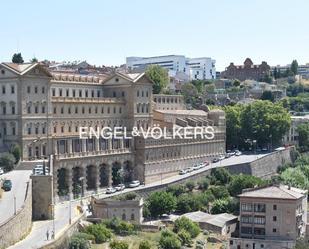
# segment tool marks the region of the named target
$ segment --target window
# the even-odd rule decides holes
[[[110,111],[110,107],[107,108],[107,112],[109,115]]]
[[[273,210],[277,210],[277,205],[273,205]]]
[[[121,115],[122,111],[122,108],[120,106],[119,108],[119,112]]]
[[[257,212],[265,212],[265,204],[254,204],[254,211]]]
[[[241,222],[244,223],[248,224],[252,223],[253,219],[251,216],[243,215],[241,217]]]
[[[276,233],[277,232],[276,228],[273,228],[273,233]]]
[[[38,134],[39,132],[39,131],[38,127],[35,127],[35,134]]]
[[[44,127],[42,127],[42,134],[45,134],[46,132],[46,128]]]
[[[122,215],[122,220],[126,220],[126,214],[124,212]]]
[[[92,90],[91,93],[92,98],[94,98],[94,90]]]
[[[254,228],[254,234],[257,235],[265,235],[265,228]]]
[[[250,227],[241,227],[241,233],[246,234],[252,234],[252,228]]]
[[[77,115],[78,111],[78,107],[75,107],[75,112]]]
[[[113,94],[113,97],[116,97],[116,92],[114,90]]]
[[[254,219],[254,224],[265,224],[265,217],[263,216],[255,216]]]
[[[246,211],[244,212],[248,211],[251,212],[252,210],[252,204],[250,203],[242,203],[241,206],[242,211]]]
[[[85,97],[88,97],[88,90],[86,90],[85,93]]]
[[[146,93],[146,97],[150,96],[149,95],[147,90]]]
[[[273,221],[277,221],[277,217],[275,216],[273,216]]]
[[[134,221],[135,220],[135,216],[133,212],[131,215],[131,220]]]
[[[144,91],[141,92],[142,97],[144,97]]]
[[[79,90],[79,97],[82,97],[82,90]]]
[[[6,93],[6,89],[5,86],[2,86],[2,94],[5,94]]]
[[[71,132],[71,126],[68,127],[68,132]]]
[[[6,106],[3,106],[2,110],[3,114],[6,114]]]
[[[76,92],[74,88],[72,91],[73,98],[74,97],[76,96]]]
[[[71,114],[71,109],[72,108],[68,107],[68,114]]]
[[[15,106],[12,106],[11,109],[12,114],[15,114]]]
[[[13,86],[11,86],[11,93],[14,94],[15,92],[15,87]]]
[[[52,92],[52,96],[55,96],[56,95],[55,90],[53,87]]]
[[[42,106],[42,113],[45,113],[45,106]]]
[[[38,88],[39,87],[35,86],[34,91],[37,95],[38,92]]]
[[[59,89],[59,96],[63,97],[62,96],[62,89]]]
[[[12,135],[14,135],[15,137],[16,133],[16,129],[13,125],[12,130]]]
[[[98,99],[100,96],[100,91],[98,89],[97,94]]]
[[[42,87],[42,94],[46,93],[45,92],[45,87]]]
[[[31,106],[28,106],[27,109],[27,113],[30,114],[31,112]]]
[[[61,108],[61,114],[65,113],[64,112],[64,108],[62,106]]]
[[[139,97],[139,89],[137,92],[137,97]]]
[[[126,92],[122,91],[122,97],[125,97],[125,93]]]
[[[64,131],[64,126],[62,126],[61,129],[61,133],[65,132]]]
[[[27,93],[29,93],[30,95],[31,91],[31,87],[29,85],[27,88]]]
[[[66,96],[69,97],[69,89],[66,89]]]
[[[54,127],[54,133],[58,132],[57,131],[57,127],[55,125]]]
[[[88,111],[90,115],[92,111],[90,106],[88,110]]]
[[[114,114],[116,113],[116,108],[115,106],[113,110]]]
[[[104,107],[101,108],[101,113],[104,113]]]
[[[31,133],[31,127],[28,127],[28,135],[32,134]]]
[[[2,69],[1,72],[1,74],[5,75],[3,74],[5,74],[5,70]]]
[[[85,108],[83,106],[82,108],[82,114],[86,113],[85,112]]]
[[[55,115],[57,113],[57,109],[58,108],[54,107],[53,112]]]
[[[37,115],[38,111],[38,106],[35,106],[35,112]]]
[[[95,110],[96,115],[98,112],[98,107],[96,105]]]

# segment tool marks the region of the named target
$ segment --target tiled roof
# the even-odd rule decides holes
[[[302,198],[307,192],[306,190],[290,187],[282,185],[277,185],[279,186],[269,186],[250,190],[246,191],[239,195],[239,197],[261,198],[265,198],[284,199],[293,199],[293,200]]]

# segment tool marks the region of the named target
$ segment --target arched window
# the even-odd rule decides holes
[[[133,212],[131,215],[131,220],[134,221],[135,220],[135,216]]]
[[[122,215],[122,220],[126,220],[126,214],[124,212]]]

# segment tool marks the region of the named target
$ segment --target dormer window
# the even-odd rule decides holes
[[[115,82],[119,82],[119,78],[115,78]]]

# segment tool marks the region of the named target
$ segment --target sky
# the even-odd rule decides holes
[[[257,65],[266,60],[270,65],[286,65],[296,58],[300,64],[309,63],[309,23],[308,18],[309,4],[308,0],[169,0],[82,0],[43,0],[19,1],[2,1],[0,19],[0,61],[10,61],[14,52],[21,52],[25,62],[36,56],[40,61],[45,59],[59,61],[87,60],[90,64],[101,65],[117,65],[124,64],[126,56],[155,56],[171,54],[178,54],[190,57],[210,57],[216,60],[217,70],[221,71],[231,63],[240,64],[249,56]]]

